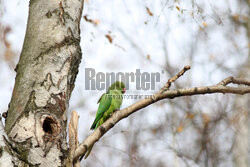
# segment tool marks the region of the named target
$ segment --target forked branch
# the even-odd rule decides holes
[[[74,158],[76,161],[79,157],[84,155],[89,147],[94,144],[109,130],[116,124],[121,120],[127,117],[135,112],[161,100],[166,99],[171,99],[182,96],[188,96],[204,94],[221,93],[225,94],[226,93],[238,94],[242,95],[250,93],[250,81],[245,80],[241,79],[236,79],[232,77],[227,78],[215,85],[203,87],[199,87],[180,89],[169,90],[170,86],[174,82],[186,72],[190,69],[190,66],[185,66],[179,73],[167,81],[166,85],[160,89],[160,91],[155,94],[150,98],[141,100],[131,105],[126,108],[116,112],[105,122],[97,129],[82,142],[77,148],[75,152]],[[230,83],[238,85],[246,85],[242,87],[234,87],[228,86]]]

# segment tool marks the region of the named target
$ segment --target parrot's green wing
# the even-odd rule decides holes
[[[112,97],[111,105],[110,106],[106,112],[105,110],[105,112],[102,116],[99,122],[98,121],[98,125],[100,125],[104,123],[113,113],[114,111],[119,110],[123,100],[123,97],[121,91],[115,90],[113,91],[111,91],[110,94]]]
[[[97,127],[96,126],[102,117],[104,113],[108,110],[111,104],[112,99],[109,96],[109,94],[103,94],[99,100],[98,102],[100,102],[96,115],[96,117],[90,129],[93,130]]]

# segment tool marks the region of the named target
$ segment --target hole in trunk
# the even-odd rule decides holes
[[[58,134],[59,129],[60,129],[58,124],[56,120],[54,118],[50,117],[46,117],[43,122],[43,126],[42,126],[45,133],[52,135],[54,135]]]

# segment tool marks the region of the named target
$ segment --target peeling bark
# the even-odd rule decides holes
[[[16,70],[17,74],[11,101],[7,113],[7,117],[5,121],[5,130],[10,140],[5,142],[6,146],[1,148],[9,148],[8,151],[12,156],[12,163],[18,166],[29,165],[46,166],[50,167],[55,166],[64,166],[65,160],[67,156],[66,125],[67,121],[67,112],[69,100],[71,95],[81,59],[80,36],[80,23],[83,6],[83,0],[66,0],[62,1],[30,0],[28,21],[26,33],[22,51]]]
[[[2,118],[0,121],[0,166],[3,167],[1,166],[6,166],[10,167],[13,166],[11,160],[12,162],[12,156],[8,153],[7,149],[9,148],[6,147],[5,138],[7,138],[7,136],[5,132],[4,127],[2,123]]]

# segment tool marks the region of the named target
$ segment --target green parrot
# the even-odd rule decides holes
[[[114,111],[119,110],[123,100],[123,95],[125,92],[126,91],[125,86],[123,82],[116,81],[116,82],[111,85],[107,92],[102,95],[98,101],[97,104],[99,103],[99,105],[98,110],[97,110],[95,119],[90,129],[93,130],[95,130],[102,124],[111,116]],[[87,158],[90,153],[92,149],[93,145],[88,149],[88,150],[85,156],[85,160]]]

